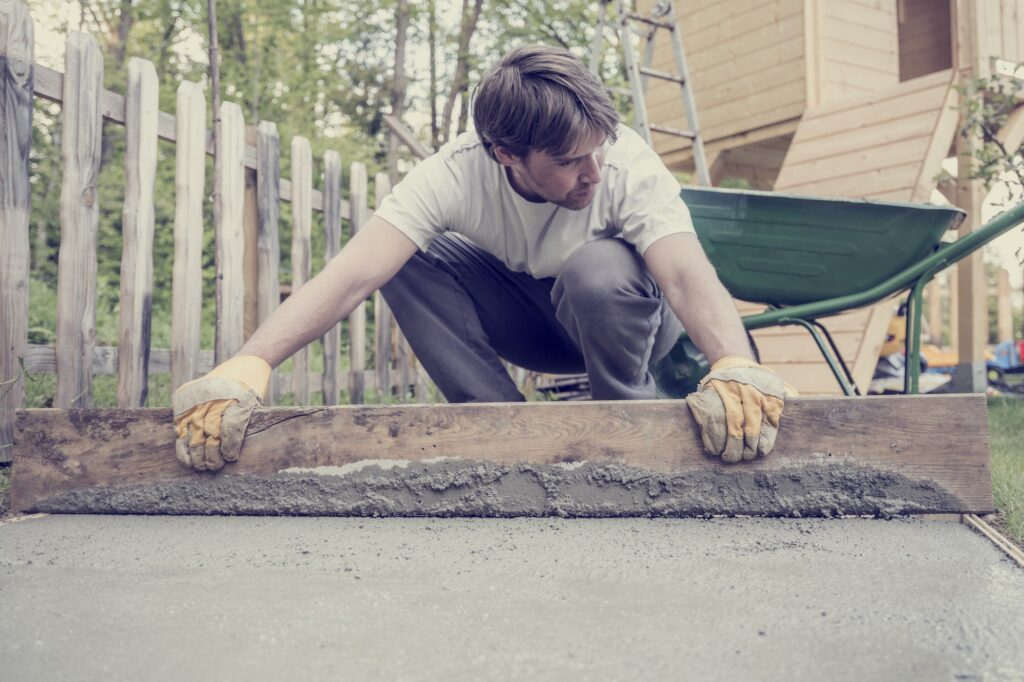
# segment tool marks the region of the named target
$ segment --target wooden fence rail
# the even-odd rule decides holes
[[[274,122],[247,127],[240,106],[227,101],[221,106],[222,146],[213,175],[221,208],[216,226],[217,314],[215,350],[201,350],[202,256],[206,156],[212,153],[212,136],[206,127],[207,107],[202,87],[187,81],[178,86],[175,115],[159,111],[157,71],[149,61],[131,58],[125,96],[103,89],[103,58],[95,38],[75,31],[69,35],[63,73],[34,63],[33,24],[23,0],[0,3],[0,104],[4,112],[0,142],[0,312],[3,320],[0,353],[0,462],[9,461],[13,432],[13,410],[24,405],[24,374],[56,372],[55,408],[89,407],[92,403],[92,379],[95,374],[117,373],[119,407],[144,406],[151,373],[170,372],[172,388],[197,377],[237,351],[253,328],[267,318],[280,303],[280,202],[292,203],[291,291],[297,291],[312,275],[313,212],[322,212],[326,262],[340,250],[346,221],[353,236],[369,217],[367,166],[357,161],[350,163],[348,199],[342,198],[342,162],[337,152],[327,151],[323,158],[323,190],[314,189],[314,163],[309,140],[296,136],[289,142],[292,179],[280,177],[280,142]],[[61,104],[63,177],[61,186],[56,338],[54,346],[28,345],[29,213],[29,148],[31,143],[33,96]],[[99,175],[104,121],[125,126],[123,233],[118,347],[97,347],[95,325]],[[378,367],[367,369],[365,303],[348,318],[349,371],[345,384],[352,402],[363,402],[367,388],[405,398],[418,377],[409,350],[378,293],[375,302],[375,350]],[[158,138],[175,143],[175,216],[170,349],[151,349],[155,184]],[[324,372],[311,373],[308,347],[294,354],[291,374],[273,373],[269,404],[290,391],[298,403],[307,404],[322,390],[324,404],[336,404],[343,387],[340,358],[344,342],[341,322],[324,337]],[[385,175],[376,177],[377,205],[390,188]]]

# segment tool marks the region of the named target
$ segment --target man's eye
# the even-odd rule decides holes
[[[564,161],[558,162],[558,165],[562,167],[566,167],[576,164],[575,160],[567,160],[569,161]]]

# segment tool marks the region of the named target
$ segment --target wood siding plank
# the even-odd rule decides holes
[[[796,187],[820,182],[823,178],[833,179],[875,171],[910,162],[920,167],[920,161],[928,151],[932,135],[924,135],[880,145],[874,145],[865,149],[837,154],[833,156],[800,163],[787,163],[780,180],[780,187]]]
[[[802,164],[856,151],[878,148],[910,139],[929,135],[934,128],[937,114],[934,110],[930,110],[899,119],[865,127],[855,128],[838,135],[832,135],[810,140],[803,140],[800,145],[791,146],[786,155],[786,162],[792,165]]]

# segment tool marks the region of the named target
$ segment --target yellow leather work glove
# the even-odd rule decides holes
[[[184,384],[174,392],[172,402],[176,435],[176,456],[183,465],[202,471],[217,471],[226,463],[237,460],[250,416],[255,407],[261,405],[266,393],[272,369],[265,360],[256,356],[245,355],[232,358],[219,365],[204,377]]]
[[[773,371],[749,359],[733,356],[728,356],[717,361],[702,381],[700,389],[685,399],[700,428],[704,446],[708,452],[730,463],[766,455],[773,449],[787,391],[791,396],[797,393]]]

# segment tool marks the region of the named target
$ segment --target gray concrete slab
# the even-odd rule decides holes
[[[1024,680],[1024,573],[984,539],[957,523],[866,519],[421,519],[50,516],[0,525],[0,676],[5,680],[80,679],[309,679],[480,680],[499,679],[906,680]]]

